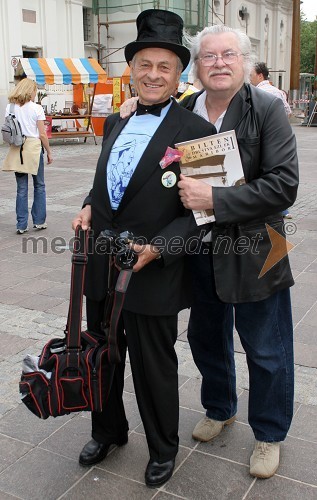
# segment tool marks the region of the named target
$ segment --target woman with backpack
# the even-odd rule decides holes
[[[15,116],[21,127],[22,134],[26,137],[22,146],[18,146],[11,144],[9,151],[4,161],[3,170],[15,172],[17,187],[16,206],[17,226],[17,234],[22,234],[28,231],[28,173],[32,174],[34,190],[34,196],[31,213],[34,228],[38,230],[42,229],[46,229],[46,196],[44,178],[44,148],[47,153],[47,163],[51,164],[53,160],[49,143],[44,125],[45,115],[42,106],[34,102],[37,94],[37,87],[36,82],[28,78],[23,78],[8,96],[9,103],[6,109],[6,118],[10,115]]]

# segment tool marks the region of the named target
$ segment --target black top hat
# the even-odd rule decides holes
[[[136,52],[149,47],[155,47],[167,49],[175,53],[181,59],[184,70],[187,66],[190,59],[190,52],[186,47],[182,45],[183,25],[183,19],[175,13],[170,11],[155,9],[149,9],[140,13],[136,21],[138,33],[137,40],[128,44],[125,48],[125,58],[129,64]]]

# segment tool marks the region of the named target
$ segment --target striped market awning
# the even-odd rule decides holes
[[[42,85],[65,84],[63,85],[73,84],[106,83],[107,79],[106,73],[96,60],[92,58],[20,58],[16,72],[16,76],[21,76],[24,74],[29,78],[36,81],[37,85]]]

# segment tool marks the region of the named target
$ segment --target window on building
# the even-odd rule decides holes
[[[32,23],[36,23],[36,11],[32,10],[24,9],[22,9],[22,16],[23,22]]]
[[[182,17],[186,30],[191,34],[196,34],[196,32],[202,29],[207,25],[206,14],[206,6],[205,1],[197,0],[173,0],[173,2],[164,2],[169,5],[169,7],[165,6],[168,10],[168,8]],[[149,8],[148,6],[144,6],[144,8]],[[162,5],[160,8],[164,8]]]
[[[42,56],[42,49],[40,48],[36,48],[28,47],[24,46],[23,48],[22,46],[23,54],[23,58],[41,58]]]
[[[83,27],[84,37],[84,41],[91,41],[91,37],[92,33],[91,34],[92,20],[92,9],[84,7],[83,8]]]
[[[197,31],[202,29],[208,25],[208,7],[210,2],[199,0],[144,0],[135,1],[127,0],[93,0],[93,9],[83,8],[83,13],[85,17],[85,11],[94,11],[94,13],[100,12],[102,14],[113,14],[117,12],[132,12],[136,13],[138,10],[142,11],[151,8],[163,9],[170,10],[180,15],[184,21],[186,30],[192,34],[196,34]],[[221,5],[219,0],[215,0],[217,7]]]
[[[251,54],[253,54],[258,61],[259,58],[260,46],[259,41],[255,40],[250,37],[251,43]]]

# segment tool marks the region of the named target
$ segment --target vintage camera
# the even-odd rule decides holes
[[[98,238],[98,245],[102,245],[104,249],[105,253],[109,254],[114,256],[116,265],[121,269],[132,269],[138,260],[138,256],[136,252],[130,247],[130,243],[134,242],[134,234],[128,231],[124,231],[120,233],[110,230],[103,230],[100,234]]]

